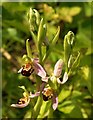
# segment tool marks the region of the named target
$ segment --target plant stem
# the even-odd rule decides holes
[[[48,118],[53,118],[53,109],[51,104],[49,111]]]
[[[37,100],[35,107],[34,105],[34,110],[32,114],[32,118],[37,118],[37,117],[39,114],[42,103],[43,99],[42,99],[41,95],[40,95]]]

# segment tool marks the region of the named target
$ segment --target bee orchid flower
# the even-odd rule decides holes
[[[49,88],[44,88],[43,92],[42,90],[43,100],[45,101],[52,100],[52,106],[54,110],[56,110],[58,106],[58,97],[56,93],[52,88],[48,87]]]
[[[21,68],[18,72],[19,73],[20,73],[24,76],[29,76],[34,72],[43,79],[42,80],[42,81],[47,82],[48,80],[47,76],[46,78],[46,73],[44,69],[39,63],[38,59],[31,59],[27,56],[25,55],[24,59],[23,57],[24,61],[23,64]]]
[[[20,98],[16,104],[12,104],[11,107],[22,108],[26,107],[29,103],[30,101],[29,95],[27,91],[24,86],[18,86],[26,92],[23,92],[23,98]]]
[[[12,104],[11,107],[22,108],[26,107],[29,103],[30,102],[30,98],[28,97],[29,98],[25,97],[20,99],[19,99],[17,103],[16,104]]]
[[[41,91],[43,98],[44,101],[52,100],[52,106],[54,110],[56,110],[58,105],[58,97],[56,93],[52,88],[48,87],[45,88]],[[28,97],[32,98],[36,97],[40,95],[40,91],[38,92],[37,92],[34,94],[30,93],[30,96]]]

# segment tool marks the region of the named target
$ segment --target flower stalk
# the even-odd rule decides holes
[[[38,97],[33,109],[32,111],[31,109],[31,118],[39,118],[39,115],[43,116],[48,110],[49,112],[47,116],[49,118],[53,118],[53,113],[58,107],[58,95],[60,91],[59,91],[60,86],[65,87],[61,85],[65,84],[69,79],[69,74],[71,74],[72,70],[78,66],[79,65],[80,57],[80,53],[78,53],[77,58],[76,56],[74,60],[72,56],[72,55],[75,38],[74,40],[74,33],[71,31],[70,31],[65,35],[64,40],[64,61],[63,58],[61,58],[57,61],[54,67],[52,74],[47,74],[47,71],[43,67],[45,63],[45,62],[52,51],[53,47],[57,45],[56,44],[59,38],[60,30],[60,29],[59,25],[56,33],[54,37],[51,42],[48,40],[46,35],[47,31],[47,28],[43,18],[40,21],[40,15],[37,10],[30,8],[30,10],[28,13],[28,21],[30,25],[30,31],[33,39],[37,48],[37,50],[38,58],[35,58],[32,53],[29,42],[29,39],[26,40],[26,47],[27,55],[24,55],[22,59],[22,62],[21,69],[17,72],[20,73],[24,76],[29,77],[34,74],[34,78],[36,82],[35,81],[36,87],[35,92],[33,95],[32,92],[27,91],[24,86],[19,87],[22,88],[24,90],[23,97],[24,98],[20,98],[18,102],[16,104],[12,104],[11,107],[22,108],[26,107],[34,97]],[[43,43],[45,45],[45,49],[46,49],[45,53],[42,52],[42,47]],[[45,102],[43,101],[48,102],[45,104],[43,103]],[[40,110],[43,108],[44,108],[44,110]],[[44,106],[44,107],[41,106],[44,104]],[[36,33],[34,32],[36,29]],[[46,106],[49,105],[48,107]]]

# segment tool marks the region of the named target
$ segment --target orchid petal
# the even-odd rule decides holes
[[[30,95],[29,98],[33,98],[39,96],[40,95],[40,91],[38,92],[37,92],[34,94],[33,95],[30,91]]]
[[[42,78],[42,81],[44,82],[48,82],[49,77],[46,77]]]
[[[60,76],[62,72],[63,64],[63,60],[61,59],[59,59],[55,65],[54,70],[54,74],[56,77],[60,77]]]
[[[21,73],[23,68],[20,68],[18,71],[18,73]]]
[[[68,79],[68,75],[67,72],[65,72],[63,78],[62,83],[59,78],[57,78],[57,82],[60,84],[64,84]]]
[[[43,91],[45,87],[46,83],[47,82],[42,82],[40,89],[40,91]]]
[[[33,60],[37,63],[39,63],[39,58],[34,58]]]
[[[52,106],[54,110],[56,110],[58,106],[58,96],[57,95],[53,95],[52,102],[53,100],[53,105]]]
[[[26,103],[22,104],[12,104],[11,107],[19,108],[23,108],[27,106],[29,104],[30,100],[30,98],[28,98],[28,101]]]
[[[33,60],[34,69],[37,75],[43,78],[47,77],[46,76],[46,73],[42,66],[38,63],[34,61]]]

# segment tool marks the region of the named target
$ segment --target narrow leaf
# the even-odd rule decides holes
[[[28,41],[30,40],[28,38],[26,41],[26,49],[28,57],[30,57],[31,59],[32,55],[30,45]]]
[[[80,52],[79,52],[72,66],[72,68],[76,68],[79,64],[80,60]]]
[[[59,37],[60,29],[59,25],[57,31],[57,32],[55,36],[52,41],[52,45],[55,45]]]
[[[40,22],[39,28],[38,31],[38,37],[37,35],[38,44],[42,43],[41,42],[41,40],[43,32],[43,26],[44,22],[43,17]]]

